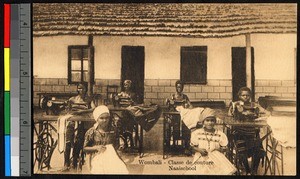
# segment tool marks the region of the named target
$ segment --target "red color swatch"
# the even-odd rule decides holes
[[[9,48],[10,46],[10,4],[4,4],[4,48]]]

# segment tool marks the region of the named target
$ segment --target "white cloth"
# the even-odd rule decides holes
[[[99,116],[105,113],[108,113],[109,115],[109,110],[107,106],[102,105],[97,107],[96,107],[93,112],[93,116],[95,121],[97,120]]]
[[[107,145],[106,146],[106,150],[104,151],[105,152],[93,154],[96,155],[92,157],[91,162],[91,171],[90,169],[91,174],[129,174],[128,170],[124,162],[120,159],[115,150],[111,144]]]
[[[58,149],[60,153],[63,153],[65,150],[66,136],[66,132],[67,120],[71,118],[74,115],[68,114],[67,115],[61,116],[59,117],[57,121],[58,127]]]
[[[215,116],[215,111],[209,108],[204,108],[198,107],[196,108],[189,109],[181,108],[176,108],[180,113],[181,119],[189,129],[196,127],[197,123],[200,122],[201,122],[206,118],[210,116]]]
[[[207,156],[203,157],[202,157],[200,153],[197,152],[194,157],[194,160],[192,166],[196,166],[196,170],[189,170],[184,174],[188,175],[192,175],[190,174],[197,175],[232,175],[236,172],[236,168],[235,167],[223,154],[218,151],[212,151],[214,152],[209,152]]]
[[[269,116],[267,120],[268,125],[271,127],[273,137],[284,147],[296,147],[296,117],[284,116]]]
[[[189,109],[181,108],[176,108],[180,113],[181,119],[188,128],[190,129],[194,127],[196,127],[196,126],[198,122],[200,117],[200,113],[205,109],[203,108],[198,107],[198,108]]]

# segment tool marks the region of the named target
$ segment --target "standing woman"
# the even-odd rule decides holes
[[[172,125],[174,130],[172,136],[173,134],[173,139],[178,140],[183,139],[184,142],[184,146],[185,150],[184,149],[184,154],[189,155],[191,155],[191,151],[188,149],[190,148],[189,146],[191,133],[187,126],[183,123],[182,126],[182,131],[180,133],[181,123],[180,120],[180,116],[173,116]],[[184,85],[184,84],[182,81],[178,80],[175,83],[176,93],[171,95],[171,98],[166,100],[168,101],[166,102],[168,105],[173,106],[170,110],[175,110],[177,106],[182,105],[183,108],[192,108],[191,102],[190,101],[187,95],[183,93]],[[182,132],[182,137],[181,135],[180,137],[181,134],[179,134]]]
[[[79,121],[78,123],[77,130],[77,135],[75,135],[75,125],[76,125],[75,121],[68,121],[66,127],[65,145],[64,154],[64,167],[61,171],[69,171],[71,166],[70,156],[71,152],[71,148],[73,148],[72,157],[73,157],[72,164],[72,168],[76,170],[80,151],[82,150],[84,139],[84,135],[86,131],[84,124],[88,122],[85,122]],[[86,85],[82,84],[78,84],[77,89],[78,95],[70,98],[68,101],[68,105],[69,111],[70,114],[74,113],[80,114],[84,114],[82,117],[84,121],[84,117],[89,118],[87,112],[91,112],[91,110],[95,108],[95,104],[92,98],[88,96],[87,95],[87,89]]]

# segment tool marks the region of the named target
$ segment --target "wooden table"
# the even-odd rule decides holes
[[[168,156],[172,151],[176,153],[177,153],[183,150],[183,146],[182,144],[184,141],[182,139],[178,140],[173,138],[172,135],[174,132],[179,132],[181,138],[182,133],[181,128],[182,130],[182,122],[180,119],[179,123],[180,121],[179,127],[180,125],[180,129],[179,131],[175,131],[174,128],[175,127],[171,124],[174,122],[175,118],[180,118],[180,113],[178,112],[163,112],[163,159],[166,159]]]
[[[49,170],[50,168],[50,163],[52,156],[53,153],[58,143],[58,139],[53,136],[58,134],[57,127],[53,124],[58,122],[57,121],[59,116],[51,115],[47,115],[43,113],[38,113],[40,114],[34,114],[34,137],[36,137],[35,141],[33,143],[34,161],[34,165],[38,165],[38,170],[42,170],[46,168]],[[70,120],[68,121],[85,122],[94,122],[95,120],[91,117],[84,118],[81,116],[74,116],[67,120]]]
[[[35,113],[33,119],[34,117],[34,137],[37,137],[33,143],[34,161],[34,165],[38,165],[38,170],[42,170],[46,168],[49,170],[50,168],[50,163],[54,149],[55,149],[58,143],[58,139],[52,135],[54,135],[58,133],[56,126],[53,124],[57,122],[59,116],[55,115],[47,115],[43,112],[44,113]],[[135,145],[131,147],[138,150],[140,157],[144,156],[143,155],[143,128],[137,123],[135,123],[134,127],[135,137],[134,135],[135,141]],[[91,112],[83,115],[73,116],[67,121],[84,122],[95,122]],[[111,107],[109,109],[113,118],[117,117],[122,120],[122,114],[120,113],[127,111],[125,108],[117,108]],[[117,138],[116,139],[118,144],[121,137],[119,135],[118,130],[115,130]]]
[[[131,115],[133,117],[134,123],[135,121],[133,128],[134,126],[134,146],[131,146],[132,149],[137,149],[140,157],[143,157],[144,153],[143,152],[143,128],[137,121],[134,117],[135,116]],[[117,117],[121,119],[123,118],[122,114],[123,112],[127,112],[129,111],[125,108],[117,107],[109,107],[110,112],[111,112],[113,117],[115,118]],[[125,141],[123,142],[127,142],[129,141]]]
[[[234,153],[234,146],[233,133],[232,135],[233,130],[231,130],[235,127],[251,127],[264,128],[268,129],[265,131],[267,131],[265,135],[260,137],[261,142],[265,141],[265,146],[266,146],[265,150],[267,154],[271,154],[271,157],[268,157],[268,155],[266,155],[265,160],[265,169],[264,174],[266,174],[269,170],[271,175],[275,175],[276,162],[276,154],[277,156],[276,150],[277,144],[278,143],[274,142],[274,139],[271,135],[272,132],[270,128],[265,120],[257,121],[244,121],[242,122],[233,120],[233,117],[225,117],[224,120],[224,124],[227,130],[228,131],[226,131],[229,143],[228,144],[229,152],[227,158],[232,162],[236,165],[237,165],[237,163],[236,158],[233,157]]]

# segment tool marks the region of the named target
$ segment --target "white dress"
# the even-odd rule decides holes
[[[199,148],[203,148],[207,150],[208,151],[208,155],[207,156],[203,156],[198,152],[195,153],[193,162],[192,166],[196,166],[196,170],[190,170],[185,173],[186,174],[210,175],[231,175],[236,172],[236,167],[235,169],[234,165],[225,157],[226,156],[215,149],[219,149],[222,146],[227,146],[228,142],[227,136],[221,131],[220,131],[216,129],[214,133],[206,132],[202,127],[201,129],[195,130],[191,135],[191,145]]]
[[[113,146],[110,144],[111,145],[106,145],[106,149],[103,153],[99,153],[94,156],[91,161],[91,168],[90,170],[91,174],[108,174],[112,175],[123,174],[129,174],[129,173],[125,164],[119,157],[116,152]]]

